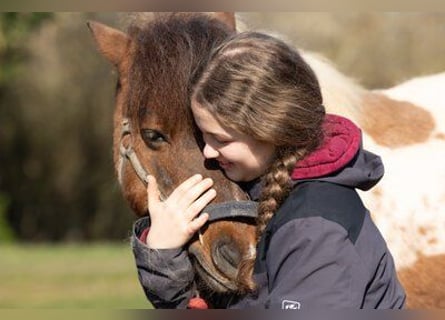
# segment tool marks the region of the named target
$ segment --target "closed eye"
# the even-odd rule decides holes
[[[231,142],[232,141],[227,140],[215,139],[215,142],[219,144],[220,145],[225,145]]]
[[[157,130],[151,129],[141,129],[140,134],[141,132],[141,136],[148,147],[156,150],[160,148],[164,143],[168,143],[168,139],[166,135]]]
[[[205,133],[204,135],[203,133],[204,141],[207,143],[215,143],[219,145],[225,145],[233,141],[213,134]]]

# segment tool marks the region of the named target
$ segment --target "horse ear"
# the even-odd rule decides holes
[[[236,22],[235,13],[233,12],[215,12],[214,11],[213,16],[227,25],[234,31],[236,31]]]
[[[101,23],[96,22],[92,21],[88,21],[87,24],[89,28],[92,33],[99,50],[103,56],[116,66],[120,64],[127,50],[130,40],[130,38],[124,33],[116,29],[107,26]]]

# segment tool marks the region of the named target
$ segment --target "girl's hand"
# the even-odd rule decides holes
[[[161,201],[156,179],[152,176],[148,176],[148,207],[151,220],[151,225],[146,242],[149,247],[155,249],[167,249],[183,247],[191,238],[208,220],[208,214],[204,213],[197,217],[201,211],[216,195],[216,191],[209,188],[213,185],[213,181],[209,178],[203,179],[201,175],[194,175],[177,187],[165,201]]]

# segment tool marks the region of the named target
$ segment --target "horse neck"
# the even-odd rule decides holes
[[[314,53],[300,50],[301,55],[314,71],[317,76],[321,89],[325,108],[328,113],[338,114],[347,117],[359,125],[361,121],[361,110],[363,102],[363,99],[369,92],[354,81],[353,79],[346,76],[337,70],[326,58]]]

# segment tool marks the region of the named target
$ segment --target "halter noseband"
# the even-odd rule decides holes
[[[123,142],[123,137],[127,135],[131,135],[130,121],[125,117],[122,123],[121,135],[120,148],[120,155],[125,158],[129,160],[135,172],[139,178],[144,184],[146,186],[149,184],[147,179],[148,173],[145,169],[141,164],[132,146],[131,141],[125,146]]]
[[[222,203],[210,204],[201,211],[209,214],[209,222],[226,219],[242,217],[255,219],[257,216],[257,209],[258,205],[257,202],[251,201],[230,201]],[[142,165],[135,152],[130,141],[124,146],[123,138],[127,135],[131,135],[131,127],[128,118],[123,118],[122,125],[120,147],[120,154],[123,159],[128,159],[135,172],[146,187],[148,183],[147,177],[149,173]],[[165,200],[166,198],[161,192],[161,200]]]

